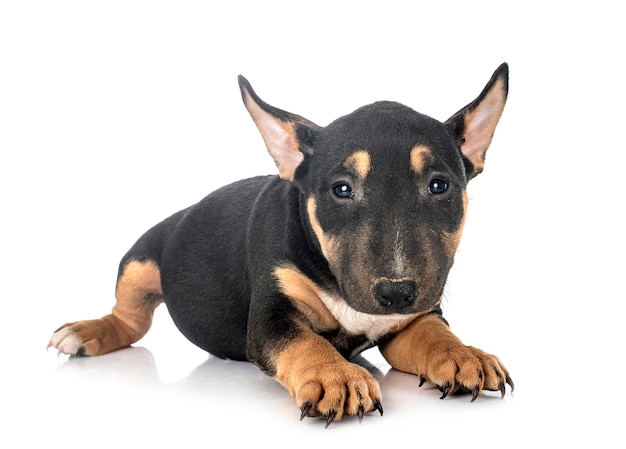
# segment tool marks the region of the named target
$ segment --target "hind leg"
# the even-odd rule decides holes
[[[128,346],[142,338],[150,328],[154,312],[157,306],[163,302],[159,266],[153,261],[149,260],[143,261],[132,260],[123,267],[116,286],[116,304],[113,308],[111,313],[99,319],[82,321],[65,324],[54,333],[48,346],[57,348],[60,353],[82,356],[101,355]]]

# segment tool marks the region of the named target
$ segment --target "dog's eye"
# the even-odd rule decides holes
[[[431,180],[430,185],[429,183],[428,191],[430,195],[436,195],[444,193],[448,188],[448,183],[445,181],[441,179],[436,178],[436,179]]]
[[[340,198],[352,198],[354,194],[353,191],[352,187],[350,185],[343,183],[339,183],[341,184],[336,184],[332,189],[335,195]]]

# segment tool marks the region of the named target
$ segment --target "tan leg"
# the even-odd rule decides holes
[[[65,324],[54,333],[48,346],[57,347],[60,353],[91,356],[104,354],[130,345],[143,337],[151,327],[154,311],[163,301],[159,267],[152,261],[130,261],[117,281],[116,296],[117,301],[110,314],[99,319],[82,321]]]

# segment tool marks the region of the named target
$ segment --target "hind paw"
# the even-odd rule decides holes
[[[57,354],[80,355],[83,350],[83,346],[84,342],[80,335],[72,330],[70,325],[65,325],[57,330],[52,336],[48,344],[47,348],[53,347],[59,350]]]
[[[118,319],[111,315],[108,315],[100,319],[88,320],[65,324],[54,333],[47,347],[53,347],[57,348],[60,354],[65,354],[81,356],[92,356],[104,354],[120,348],[128,346],[138,340],[137,333],[132,331],[130,327],[126,326]]]

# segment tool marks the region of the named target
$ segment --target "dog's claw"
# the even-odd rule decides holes
[[[301,421],[307,416],[313,405],[311,402],[305,402],[301,407],[301,412],[300,421]]]
[[[418,387],[419,388],[423,386],[426,381],[426,378],[424,376],[420,376],[420,381]]]
[[[504,398],[506,392],[505,381],[501,381],[499,385],[499,387],[501,394],[501,398]]]
[[[332,422],[333,422],[336,415],[336,411],[335,410],[331,410],[328,415],[326,419],[326,423],[325,428],[328,428]]]
[[[383,409],[381,404],[380,401],[376,400],[374,404],[374,408],[379,411],[380,415],[383,416]]]
[[[480,389],[477,385],[472,391],[472,398],[470,402],[474,402],[478,397],[480,393]]]
[[[515,391],[514,390],[514,383],[513,381],[508,374],[506,374],[505,379],[506,379],[506,383],[511,387],[511,392]]]
[[[357,413],[357,415],[359,422],[362,422],[364,415],[364,407],[361,405],[359,405]]]
[[[440,388],[440,390],[443,393],[440,399],[443,399],[447,397],[449,393],[451,388],[451,385],[448,381],[445,385]]]
[[[471,390],[472,396],[472,398],[470,402],[474,402],[478,397],[480,393],[481,389],[481,387],[477,385]],[[479,368],[477,371],[478,378],[482,381],[484,377],[483,371]]]

